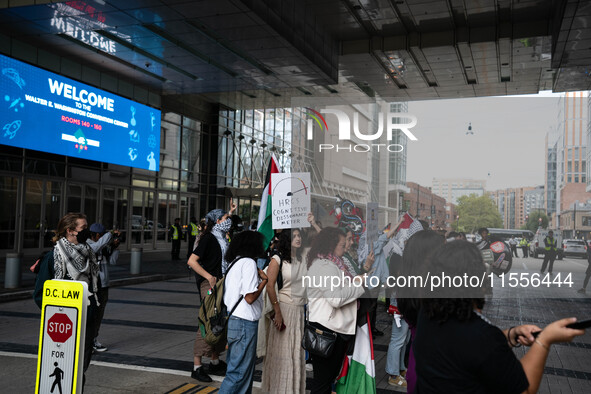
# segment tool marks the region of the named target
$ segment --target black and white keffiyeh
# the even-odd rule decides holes
[[[69,276],[72,280],[86,282],[89,286],[90,293],[96,293],[98,289],[98,282],[99,268],[96,256],[90,247],[87,243],[74,244],[70,242],[63,236],[56,244],[54,248],[54,261],[55,279],[65,279]]]
[[[230,219],[226,219],[224,222],[214,225],[211,232],[215,237],[220,247],[222,254],[222,273],[224,276],[228,268],[228,263],[225,258],[226,252],[228,248],[229,244],[228,239],[227,241],[226,235],[231,228],[232,222]]]

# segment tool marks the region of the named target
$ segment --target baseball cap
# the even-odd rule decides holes
[[[102,224],[98,223],[93,223],[90,227],[90,231],[92,232],[101,234],[105,232],[106,231],[104,226]]]

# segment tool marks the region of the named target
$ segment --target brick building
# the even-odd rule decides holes
[[[403,208],[413,216],[426,221],[433,227],[439,229],[446,229],[446,211],[445,207],[446,203],[445,199],[433,193],[430,188],[419,185],[413,182],[407,182],[407,186],[410,192],[404,193]]]

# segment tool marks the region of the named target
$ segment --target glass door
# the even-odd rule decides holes
[[[158,194],[157,219],[157,244],[159,249],[163,249],[170,248],[169,232],[170,226],[174,223],[174,219],[180,216],[180,212],[177,199],[177,193],[168,193],[162,192]],[[181,219],[181,226],[183,223]]]
[[[16,243],[17,215],[18,178],[17,177],[4,176],[0,178],[0,249],[11,250],[16,248],[15,241]]]
[[[154,235],[155,231],[154,226],[154,192],[139,190],[133,190],[132,195],[131,236],[131,243],[133,244],[147,246],[153,244]]]
[[[52,246],[51,240],[53,236],[59,220],[61,216],[62,186],[62,182],[41,180],[35,179],[27,179],[25,183],[24,216],[23,248],[29,249],[48,248]]]

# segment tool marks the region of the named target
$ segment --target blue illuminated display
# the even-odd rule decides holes
[[[160,133],[161,114],[159,110],[149,107],[93,87],[4,56],[0,54],[0,143],[6,145],[139,168],[155,171],[159,171]]]

